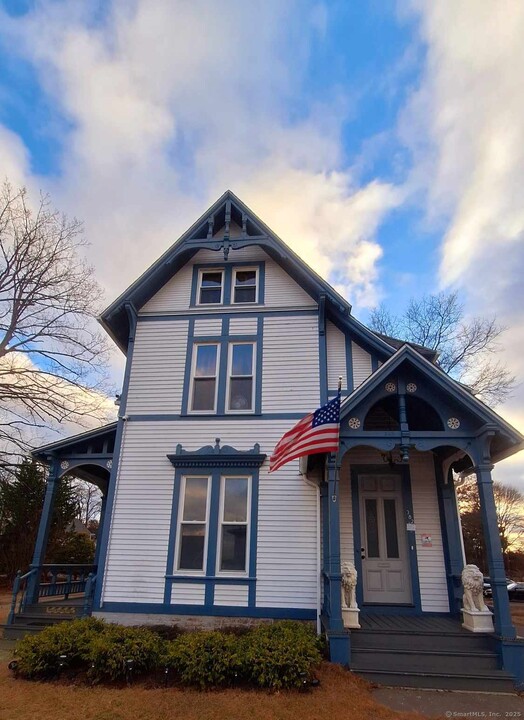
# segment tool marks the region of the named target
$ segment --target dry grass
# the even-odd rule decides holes
[[[5,666],[0,669],[0,720],[91,720],[173,720],[177,718],[189,720],[324,720],[330,717],[383,720],[414,720],[426,717],[415,713],[399,713],[377,703],[370,694],[368,685],[337,666],[325,664],[320,672],[321,686],[308,693],[286,692],[272,694],[258,691],[227,690],[218,692],[204,692],[176,689],[149,689],[137,686],[130,688],[77,687],[51,683],[35,683],[13,679]]]

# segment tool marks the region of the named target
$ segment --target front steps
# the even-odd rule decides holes
[[[383,685],[418,688],[499,692],[514,692],[514,677],[500,668],[500,660],[494,646],[494,636],[489,634],[474,634],[463,629],[458,621],[448,618],[424,617],[420,618],[383,616],[361,616],[362,629],[351,631],[351,670],[368,680]]]
[[[63,601],[45,602],[36,604],[28,605],[23,612],[15,615],[13,624],[3,625],[3,635],[4,639],[18,639],[28,634],[38,633],[47,626],[61,622],[75,619],[82,616],[83,606],[77,602],[71,601]]]

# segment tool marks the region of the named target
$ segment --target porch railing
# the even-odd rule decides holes
[[[66,601],[70,595],[84,594],[84,611],[88,613],[91,606],[96,576],[96,566],[84,564],[46,564],[37,567],[33,567],[23,575],[20,570],[16,576],[13,585],[12,599],[7,623],[12,625],[16,614],[21,614],[30,602],[39,602],[40,598],[63,597]]]

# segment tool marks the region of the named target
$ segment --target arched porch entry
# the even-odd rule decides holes
[[[477,479],[493,594],[494,635],[499,638],[505,666],[513,663],[515,628],[512,624],[492,486],[492,464],[522,447],[522,436],[492,411],[411,348],[406,346],[371,376],[341,404],[340,453],[326,458],[325,482],[321,486],[323,533],[323,571],[324,585],[322,618],[334,657],[350,663],[350,638],[345,636],[341,608],[341,563],[352,561],[358,570],[357,599],[361,614],[416,616],[445,615],[459,619],[462,599],[461,573],[465,563],[452,471],[470,471]]]
[[[98,560],[101,547],[100,539],[106,519],[105,510],[111,478],[116,429],[116,422],[104,427],[44,446],[33,453],[34,457],[48,466],[49,472],[41,517],[31,565],[27,571],[18,575],[14,583],[11,609],[7,624],[25,622],[41,613],[36,606],[41,602],[47,602],[61,598],[67,600],[71,606],[70,611],[71,616],[89,615],[97,576]],[[45,564],[46,554],[56,496],[60,484],[66,476],[74,476],[98,487],[102,495],[102,502],[94,561],[91,565]],[[71,596],[75,596],[75,602],[71,602]]]

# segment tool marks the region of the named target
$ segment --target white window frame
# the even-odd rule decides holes
[[[251,414],[255,413],[256,385],[257,378],[256,371],[256,341],[236,341],[232,338],[228,343],[228,352],[227,375],[226,387],[225,410],[225,414]],[[243,378],[252,377],[252,389],[251,408],[244,410],[234,409],[230,408],[230,390],[232,374],[233,348],[236,345],[251,345],[253,350],[252,355],[252,372],[251,376],[243,375],[235,375],[234,378]]]
[[[220,370],[220,364],[221,342],[199,342],[197,341],[193,343],[191,367],[191,373],[188,402],[188,412],[192,414],[198,414],[202,415],[209,414],[216,414],[217,410],[218,389]],[[215,387],[214,404],[213,409],[205,410],[193,410],[194,390],[194,386],[198,351],[198,347],[203,346],[208,346],[212,345],[217,348],[215,372]],[[213,376],[203,376],[203,378],[210,378]]]
[[[247,474],[223,474],[220,479],[220,492],[219,513],[217,527],[217,546],[216,569],[216,575],[236,577],[243,577],[248,576],[250,564],[250,547],[251,523],[252,476]],[[222,528],[224,524],[227,525],[246,525],[246,548],[245,567],[244,571],[221,570],[222,538]],[[224,512],[225,484],[228,479],[247,479],[247,496],[246,519],[245,523],[235,522],[237,523],[229,522],[224,523]]]
[[[225,277],[225,272],[223,268],[211,268],[200,268],[198,272],[198,279],[197,290],[196,305],[205,307],[212,306],[216,306],[223,305],[224,301]],[[206,273],[221,273],[221,290],[220,301],[216,303],[201,303],[201,295],[203,276]]]
[[[233,268],[232,276],[231,295],[231,305],[253,305],[258,303],[259,293],[259,267],[255,266],[251,267],[251,266],[242,267],[244,266],[238,266]],[[247,302],[235,302],[235,297],[236,277],[238,272],[244,272],[247,271],[255,271],[255,300]]]
[[[192,475],[182,475],[180,488],[176,540],[176,548],[174,574],[183,575],[205,576],[207,571],[208,548],[209,538],[210,505],[211,487],[211,475],[204,474]],[[184,521],[183,518],[185,503],[186,479],[207,479],[206,511],[205,516],[205,529],[203,559],[203,566],[202,570],[192,570],[180,568],[181,544],[181,537],[182,525],[189,525],[191,524],[200,525],[204,523],[201,521]]]

